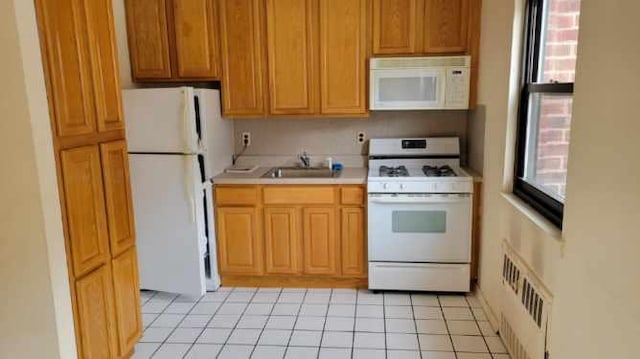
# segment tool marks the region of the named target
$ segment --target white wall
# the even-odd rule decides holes
[[[554,306],[551,349],[555,358],[639,358],[638,343],[640,339],[640,212],[640,150],[638,105],[640,101],[640,70],[638,66],[640,57],[640,26],[636,15],[640,13],[640,3],[636,0],[594,1],[582,0],[581,22],[571,138],[565,221],[566,253],[558,268],[559,275]]]
[[[501,240],[507,240],[554,294],[550,341],[552,358],[637,358],[636,342],[640,336],[640,281],[636,278],[640,270],[640,235],[637,227],[640,216],[640,171],[636,158],[640,153],[640,142],[637,138],[640,128],[636,105],[640,99],[638,60],[640,56],[640,43],[636,40],[640,29],[635,18],[640,9],[640,3],[632,0],[602,1],[583,0],[571,140],[564,233],[555,232],[550,225],[509,195],[513,170],[513,154],[517,104],[520,38],[523,0],[484,0],[483,5],[479,100],[486,112],[484,167],[485,194],[479,287],[495,315],[500,311],[500,290]]]
[[[3,50],[0,59],[1,78],[0,85],[0,150],[1,156],[0,197],[0,274],[0,358],[76,358],[76,352],[66,259],[47,102],[33,1],[14,0],[0,2],[0,46]]]

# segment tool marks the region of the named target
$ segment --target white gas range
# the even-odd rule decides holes
[[[470,287],[471,232],[473,179],[460,168],[460,154],[459,139],[455,137],[441,138],[371,139],[369,147],[368,202],[368,236],[369,290],[410,290],[468,292]]]

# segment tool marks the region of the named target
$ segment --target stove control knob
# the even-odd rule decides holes
[[[404,190],[404,186],[405,188],[404,184],[400,184],[400,189],[403,190]]]
[[[383,189],[386,189],[384,190],[388,189],[389,186],[388,183],[384,183],[383,185]]]

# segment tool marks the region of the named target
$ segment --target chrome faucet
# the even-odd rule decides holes
[[[311,167],[310,166],[310,159],[306,152],[307,151],[303,151],[303,154],[299,156],[299,158],[302,164],[302,167],[307,168]]]

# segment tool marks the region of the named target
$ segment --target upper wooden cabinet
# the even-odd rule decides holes
[[[359,115],[367,113],[366,93],[367,75],[366,59],[367,55],[367,0],[320,0],[319,14],[320,34],[319,38],[320,48],[320,90],[321,106],[320,113],[328,115],[343,115],[348,114]]]
[[[128,39],[132,76],[135,81],[155,79],[167,80],[171,78],[171,70],[166,5],[165,0],[125,0],[126,6]]]
[[[46,70],[51,114],[54,122],[55,135],[59,137],[90,135],[124,128],[121,105],[118,71],[111,4],[109,0],[82,1],[64,0],[56,2],[39,0],[37,4],[40,21],[41,41]]]
[[[373,54],[411,54],[416,52],[418,42],[417,38],[419,33],[418,21],[420,17],[418,12],[420,0],[373,0],[373,22],[372,27],[373,49]]]
[[[218,30],[215,1],[211,0],[126,0],[127,23],[132,76],[135,81],[170,81],[213,80],[219,78]]]
[[[312,114],[317,112],[317,65],[315,43],[316,45],[315,8],[316,2],[312,0],[267,0],[267,8],[266,13],[268,49],[270,109],[270,113],[275,115],[292,114]]]
[[[379,55],[443,54],[471,53],[472,47],[469,41],[473,33],[479,32],[479,26],[472,21],[473,16],[480,4],[479,0],[373,0],[373,53]]]
[[[425,0],[424,27],[424,34],[423,51],[426,53],[463,53],[468,51],[468,32],[470,16],[469,5],[470,0]]]
[[[214,0],[173,0],[173,14],[175,33],[175,43],[177,74],[178,78],[218,78],[219,57],[218,52],[218,30],[216,18],[216,8]]]
[[[265,85],[264,21],[264,8],[262,0],[219,0],[220,38],[222,73],[222,105],[224,115],[229,117],[256,116],[262,116],[266,114]]]

